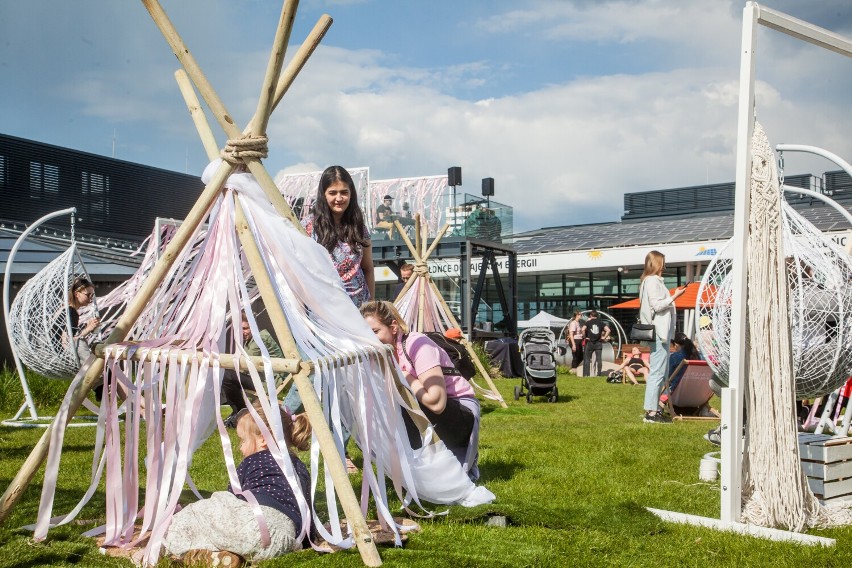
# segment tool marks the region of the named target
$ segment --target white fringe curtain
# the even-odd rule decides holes
[[[229,319],[238,330],[242,312],[246,313],[254,339],[264,349],[251,308],[247,262],[243,259],[235,227],[235,195],[239,198],[251,231],[261,251],[298,348],[316,367],[314,385],[342,455],[343,428],[348,430],[364,454],[362,509],[366,512],[372,498],[382,525],[400,535],[389,510],[386,479],[407,508],[412,502],[429,514],[423,502],[472,506],[493,501],[494,494],[470,482],[452,453],[440,442],[433,442],[431,428],[423,434],[424,448],[411,450],[401,412],[422,413],[407,406],[396,385],[407,385],[388,350],[376,338],[349,299],[325,249],[276,214],[251,174],[233,174],[210,212],[206,228],[199,228],[191,246],[186,247],[128,335],[128,342],[108,347],[104,374],[107,385],[101,407],[92,470],[92,485],[77,507],[67,516],[51,519],[70,395],[92,361],[83,365],[61,407],[51,441],[35,537],[43,540],[49,527],[69,522],[89,499],[106,469],[106,524],[87,534],[105,533],[105,545],[128,547],[145,544],[144,560],[152,564],[159,558],[164,535],[186,484],[195,489],[188,474],[194,452],[214,431],[218,431],[231,484],[238,489],[230,438],[221,418],[219,353],[244,354],[240,341],[227,340]],[[332,479],[320,464],[319,448],[315,439],[311,451],[312,492],[316,491],[319,476],[324,475],[329,531],[322,526],[318,512],[309,513],[305,500],[299,499],[305,521],[312,516],[321,536],[335,546],[352,547],[352,538],[342,532]],[[278,413],[268,412],[273,430],[264,432],[270,448],[294,489],[299,486],[287,455]],[[267,410],[275,403],[275,381],[265,349],[263,373],[249,363],[254,389]],[[129,391],[123,432],[119,425],[117,384]],[[120,352],[143,352],[144,363],[119,359]],[[219,164],[215,162],[205,171],[205,182]],[[145,468],[138,469],[139,456],[144,456]],[[133,530],[141,520],[141,531]]]

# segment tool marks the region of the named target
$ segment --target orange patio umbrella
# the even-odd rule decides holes
[[[679,309],[695,309],[697,297],[700,286],[700,282],[692,282],[687,285],[686,291],[679,297],[674,302],[675,307]],[[640,305],[639,297],[614,305],[610,306],[610,309],[639,309]],[[703,295],[703,302],[708,306],[713,304],[716,294],[716,287],[712,285],[708,285],[705,289]],[[669,292],[673,294],[677,288],[672,288]]]

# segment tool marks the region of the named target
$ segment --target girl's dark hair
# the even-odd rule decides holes
[[[354,251],[359,252],[369,244],[369,240],[364,237],[365,225],[363,213],[358,204],[357,193],[353,179],[346,169],[340,166],[330,166],[324,170],[321,176],[313,209],[313,231],[317,241],[331,253],[339,242],[346,242]],[[350,200],[349,205],[343,214],[340,224],[336,225],[333,218],[331,210],[325,197],[325,191],[336,182],[343,182],[348,186],[350,193]]]
[[[671,342],[678,345],[685,354],[688,359],[695,359],[699,358],[699,353],[693,341],[686,336],[683,332],[677,332]]]

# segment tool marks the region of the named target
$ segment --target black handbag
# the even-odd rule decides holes
[[[629,336],[631,341],[638,342],[655,342],[655,327],[653,323],[644,324],[640,322],[636,322],[631,329]],[[641,309],[641,301],[643,300],[644,284],[644,280],[641,287],[640,285],[640,311]]]
[[[644,341],[649,342],[655,341],[655,327],[653,323],[649,324],[637,323],[631,328],[630,335],[631,341],[638,342]]]

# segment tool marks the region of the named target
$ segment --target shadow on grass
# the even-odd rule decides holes
[[[487,460],[489,461],[480,463],[480,468],[481,474],[480,478],[477,482],[478,486],[493,481],[506,481],[512,479],[518,471],[525,466],[522,462],[513,460],[509,461],[499,461]]]
[[[3,445],[3,461],[7,460],[18,459],[23,462],[32,452],[34,446],[30,445],[13,446],[11,447]],[[63,446],[62,452],[87,452],[92,453],[92,446],[80,445],[75,445],[71,446]]]
[[[548,506],[532,509],[511,504],[503,504],[498,501],[481,509],[477,508],[471,511],[454,512],[454,519],[472,523],[483,522],[495,515],[507,516],[507,526],[522,527],[539,527],[555,530],[580,531],[597,531],[603,533],[614,533],[628,537],[646,537],[666,532],[666,526],[663,521],[635,502],[621,502],[602,507],[581,504],[569,507],[555,502]]]
[[[8,568],[25,568],[51,566],[69,564],[78,564],[82,558],[90,549],[85,546],[80,546],[67,553],[52,553],[45,555],[40,555],[36,558],[30,560],[26,560],[10,564],[3,564]]]
[[[37,518],[40,504],[40,497],[43,487],[41,483],[29,483],[21,500],[15,504],[10,513],[12,521],[4,521],[2,527],[10,530],[14,533],[18,533],[32,536],[32,532],[21,527],[25,525],[35,523]],[[63,527],[91,525],[90,528],[103,523],[103,504],[105,500],[105,493],[100,490],[94,492],[88,503],[71,523]],[[85,489],[77,490],[72,490],[65,488],[57,488],[54,495],[53,510],[53,515],[65,515],[75,507],[85,494]],[[4,487],[8,486],[9,482],[0,480]],[[2,553],[0,553],[0,566],[2,566]]]

